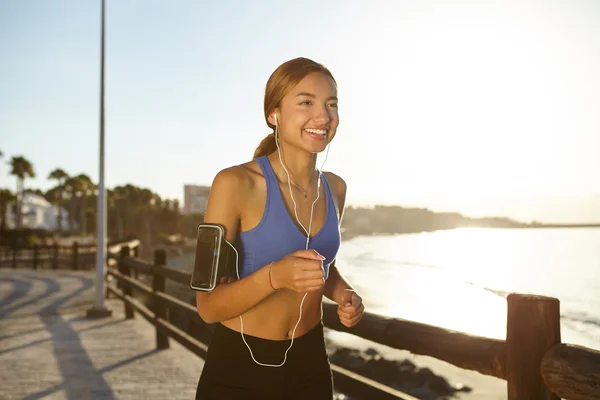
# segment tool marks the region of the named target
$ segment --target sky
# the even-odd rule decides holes
[[[257,1],[106,0],[106,75],[105,88],[106,184],[110,187],[130,183],[151,189],[163,197],[183,199],[183,184],[210,185],[218,170],[250,160],[259,141],[270,132],[263,117],[264,87],[269,76],[279,64],[297,56],[308,57],[329,67],[338,82],[340,125],[323,169],[340,175],[348,183],[348,205],[392,204],[480,216],[489,215],[550,222],[600,222],[600,1],[525,1],[425,1]],[[0,167],[0,187],[17,187],[6,161],[20,154],[32,162],[38,177],[26,181],[26,187],[47,189],[56,184],[46,178],[58,166],[73,175],[85,172],[96,182],[99,174],[100,0],[0,0],[0,150],[5,154]]]

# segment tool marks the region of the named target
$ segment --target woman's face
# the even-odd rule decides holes
[[[337,90],[332,79],[324,73],[314,72],[308,75],[286,94],[277,110],[278,133],[282,141],[312,153],[322,152],[335,135],[339,123]],[[270,122],[275,124],[274,119]]]

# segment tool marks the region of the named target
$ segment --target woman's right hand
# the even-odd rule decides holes
[[[301,293],[316,291],[322,287],[325,281],[324,276],[323,261],[325,258],[316,251],[317,250],[299,250],[290,254],[275,262],[271,266],[271,281],[273,288],[278,289],[284,288]]]

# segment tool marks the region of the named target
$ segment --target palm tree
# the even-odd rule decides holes
[[[0,189],[0,218],[1,216],[0,225],[0,232],[6,231],[5,230],[6,216],[8,204],[16,200],[16,196],[11,192],[7,189]]]
[[[118,216],[116,212],[117,210],[116,204],[117,202],[117,196],[114,190],[110,189],[111,188],[106,188],[107,213],[107,232],[109,237],[115,237],[115,236],[120,238],[114,231],[118,223]]]
[[[79,191],[79,183],[74,177],[70,177],[65,180],[64,186],[65,190],[64,194],[66,199],[66,205],[68,212],[68,220],[69,230],[73,235],[74,231],[74,225],[76,212],[77,200],[77,193],[81,192]]]
[[[80,214],[79,216],[82,235],[85,236],[87,235],[87,226],[86,209],[87,201],[90,196],[94,194],[96,186],[88,175],[84,174],[80,174],[75,177],[79,182],[79,187],[81,191]]]
[[[62,232],[62,223],[63,219],[62,212],[62,205],[64,197],[65,191],[64,182],[70,177],[63,169],[57,168],[50,173],[47,179],[52,180],[58,180],[58,185],[53,189],[57,189],[55,193],[53,193],[53,198],[55,198],[55,202],[50,202],[56,205],[58,209],[58,230]]]
[[[28,193],[38,195],[36,196],[44,197],[44,192],[40,189],[35,189],[29,188],[23,190],[23,193]]]
[[[23,195],[24,181],[27,176],[32,178],[36,176],[32,164],[22,156],[13,156],[11,160],[10,164],[12,168],[10,174],[11,175],[15,175],[17,178],[17,193],[16,191],[17,199],[16,222],[16,228],[19,229],[21,225]]]
[[[126,189],[128,192],[128,208],[129,206],[128,218],[129,222],[128,222],[130,229],[127,235],[132,236],[139,232],[139,220],[137,217],[139,213],[140,207],[142,203],[142,190],[138,187],[130,184],[126,185]]]
[[[0,158],[1,160],[4,156],[4,153],[0,150]]]
[[[139,194],[140,200],[140,205],[137,217],[141,219],[140,233],[143,231],[145,234],[145,245],[142,247],[150,249],[152,248],[152,237],[151,233],[152,229],[153,209],[156,202],[156,196],[150,189],[142,188]]]
[[[122,186],[118,186],[112,191],[115,210],[117,225],[117,236],[120,240],[124,237],[124,233],[126,229],[125,222],[125,215],[127,215],[128,206],[127,205],[128,199],[128,195],[126,187]]]
[[[67,179],[66,178],[65,185],[69,199],[70,207],[69,207],[71,211],[69,220],[71,231],[73,228],[73,221],[77,216],[79,220],[79,226],[83,235],[87,235],[86,228],[85,207],[87,198],[94,193],[95,186],[89,177],[83,173],[78,175]]]

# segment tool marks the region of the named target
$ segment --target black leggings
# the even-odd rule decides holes
[[[332,376],[324,342],[322,322],[301,337],[295,338],[284,365],[280,367],[261,366],[255,363],[239,332],[230,329],[219,323],[214,330],[203,369],[198,383],[196,400],[227,400],[248,399],[265,400],[276,399],[331,400],[333,396]],[[286,350],[289,346],[290,340],[273,341],[243,334],[258,363],[281,365]]]

